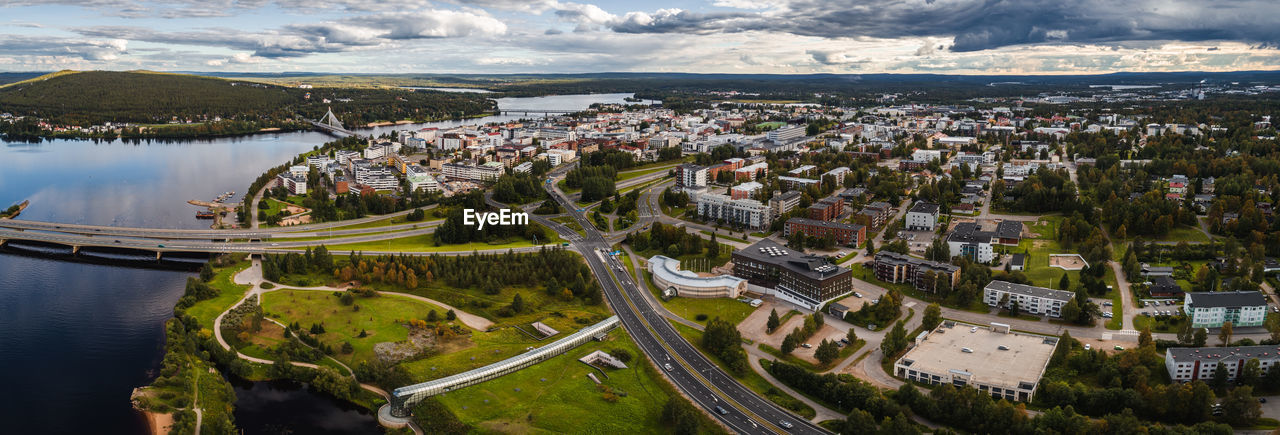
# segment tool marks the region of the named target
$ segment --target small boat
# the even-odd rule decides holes
[[[195,213],[197,219],[215,219],[215,213],[210,211],[199,211]]]

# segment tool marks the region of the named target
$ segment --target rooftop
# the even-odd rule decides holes
[[[939,207],[937,204],[926,202],[915,202],[909,211],[911,213],[917,213],[934,214],[938,213]]]
[[[963,222],[957,224],[948,236],[947,240],[951,242],[976,243],[990,243],[990,239],[995,236],[995,233],[983,231],[982,232],[975,222]]]
[[[1024,224],[1020,221],[1012,220],[1004,220],[997,225],[996,234],[998,238],[1020,238]]]
[[[794,217],[787,220],[787,223],[794,223],[802,225],[806,225],[835,228],[857,231],[863,227],[862,225],[818,220],[798,217]]]
[[[723,275],[712,277],[703,277],[694,272],[679,269],[680,261],[661,255],[656,255],[648,260],[651,272],[664,281],[677,284],[685,287],[698,288],[705,288],[736,287],[746,280],[729,275]]]
[[[1232,292],[1197,292],[1187,293],[1190,298],[1190,305],[1195,308],[1244,307],[1263,306],[1267,305],[1266,299],[1260,292],[1254,291],[1236,291]]]
[[[1015,388],[1032,389],[1037,385],[1057,344],[1058,338],[1029,334],[995,332],[986,327],[977,327],[975,332],[969,325],[947,322],[927,334],[923,340],[900,359],[899,363],[916,370],[939,374],[956,371],[972,374],[970,384],[977,383]],[[1007,350],[1000,350],[1003,345]]]
[[[746,248],[734,252],[734,253],[754,260],[783,267],[794,273],[818,280],[824,279],[849,272],[847,268],[832,264],[822,257],[805,254],[801,251],[793,250],[768,239],[764,239]]]
[[[1220,362],[1232,362],[1243,359],[1266,358],[1275,358],[1280,357],[1280,346],[1274,345],[1259,345],[1257,346],[1213,347],[1202,347],[1198,348],[1186,347],[1171,347],[1167,349],[1167,356],[1182,361],[1187,361],[1196,359]]]
[[[1076,295],[1073,292],[1026,285],[997,280],[993,280],[983,289],[992,289],[1012,293],[1064,301],[1068,301]]]

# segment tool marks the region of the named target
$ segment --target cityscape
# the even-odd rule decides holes
[[[0,112],[0,368],[13,398],[0,408],[4,433],[215,434],[341,433],[346,434],[602,433],[630,434],[1275,433],[1280,429],[1280,147],[1272,117],[1280,116],[1280,54],[1271,17],[1280,7],[1266,2],[1105,6],[1083,1],[1033,6],[975,2],[753,2],[647,3],[343,1],[329,3],[97,1],[0,4]]]

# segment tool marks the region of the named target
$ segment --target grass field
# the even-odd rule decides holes
[[[249,261],[241,261],[231,266],[218,269],[213,280],[209,282],[211,286],[220,290],[219,296],[198,302],[187,309],[186,313],[194,317],[199,321],[202,328],[212,328],[215,318],[240,300],[248,290],[250,286],[234,284],[233,276],[252,265]]]
[[[488,382],[440,395],[439,400],[455,413],[461,421],[475,426],[480,433],[661,433],[666,431],[660,420],[663,405],[673,397],[682,400],[660,376],[624,331],[619,329],[610,333],[605,341],[588,343],[542,363]],[[612,351],[622,349],[632,356],[627,369],[596,369],[576,359],[596,350]],[[703,432],[721,433],[708,419],[703,425]],[[603,383],[598,387],[586,374],[593,373]]]
[[[730,236],[723,234],[716,233],[715,235],[717,239],[721,239],[733,241],[743,243],[750,243],[748,240],[737,237]],[[712,232],[705,230],[698,230],[703,234],[707,235],[709,238],[712,234]]]
[[[550,219],[555,222],[560,223],[580,234],[585,236],[585,232],[583,227],[577,220],[572,217],[568,216],[561,216]]]
[[[380,342],[395,342],[408,339],[408,330],[403,322],[412,319],[425,319],[430,311],[435,310],[442,321],[447,310],[435,305],[401,296],[390,295],[368,298],[356,298],[355,305],[360,306],[359,311],[355,311],[352,306],[343,306],[332,292],[296,290],[278,290],[263,294],[261,303],[265,314],[287,324],[297,321],[304,329],[313,323],[325,326],[325,333],[316,336],[320,341],[337,349],[341,348],[344,342],[350,342],[354,350],[351,354],[336,353],[335,358],[349,365],[357,361],[371,360],[374,356],[373,345]],[[367,331],[367,336],[363,338],[358,337],[361,331]]]
[[[620,189],[616,193],[620,195],[624,195],[634,190],[647,188],[664,182],[668,179],[664,177],[647,182],[635,185]]]
[[[410,223],[407,218],[407,215],[402,215],[358,224],[347,225],[331,228],[334,230],[361,229],[382,227]],[[424,224],[432,222],[441,222],[445,219],[436,218],[434,219],[425,219],[419,222]]]
[[[678,165],[678,163],[671,163],[673,164],[668,164],[641,169],[618,172],[618,176],[616,181],[620,182],[661,171],[666,171],[671,169]]]

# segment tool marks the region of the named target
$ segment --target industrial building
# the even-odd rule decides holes
[[[979,327],[947,321],[932,331],[922,332],[915,340],[914,347],[894,363],[894,373],[897,377],[926,384],[976,388],[994,397],[1014,401],[1031,401],[1059,340],[1054,337],[1012,332],[1007,324],[992,323],[990,327]]]

